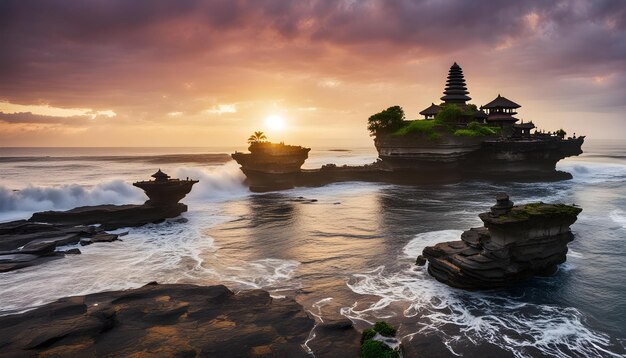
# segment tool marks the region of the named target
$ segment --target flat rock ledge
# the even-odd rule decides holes
[[[175,204],[164,206],[154,206],[146,204],[140,205],[103,205],[78,207],[67,211],[48,211],[36,213],[28,220],[32,222],[38,222],[67,225],[89,225],[100,224],[101,230],[112,230],[124,227],[132,227],[141,226],[151,223],[157,223],[169,218],[173,218],[180,215],[188,209],[186,205],[182,203],[175,203]]]
[[[56,356],[79,357],[110,356],[226,357],[309,357],[303,345],[307,340],[315,322],[298,303],[291,299],[272,299],[268,292],[260,290],[243,291],[235,294],[224,286],[199,286],[187,284],[173,284],[161,285],[152,283],[143,287],[124,291],[116,291],[64,298],[22,314],[0,317],[0,345],[4,356]],[[358,355],[358,334],[351,326],[339,325],[341,329],[329,327],[331,334],[324,335],[325,329],[318,329],[318,335],[315,339],[319,346],[327,348],[319,356],[332,356],[328,348],[341,343],[343,351],[350,345],[351,356]]]
[[[187,205],[180,203],[165,206],[141,205],[104,205],[79,207],[65,211],[48,211],[35,213],[28,221],[21,220],[5,223],[0,223],[0,273],[40,264],[72,254],[80,254],[80,250],[75,248],[65,251],[57,251],[58,246],[79,244],[83,246],[95,243],[117,241],[122,234],[112,234],[105,231],[126,227],[136,227],[151,223],[159,223],[169,218],[174,218],[187,211]]]
[[[581,209],[574,206],[538,203],[514,206],[506,194],[498,195],[498,204],[493,207],[491,211],[479,214],[480,219],[484,222],[484,227],[468,229],[461,236],[461,240],[441,243],[423,249],[423,256],[428,262],[428,272],[438,280],[451,286],[466,289],[486,289],[502,287],[528,279],[536,275],[549,275],[555,272],[558,265],[566,261],[567,244],[575,238],[569,227],[576,221]],[[423,261],[418,258],[418,263]]]

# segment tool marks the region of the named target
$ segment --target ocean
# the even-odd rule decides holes
[[[228,154],[239,148],[0,148],[0,222],[27,218],[35,211],[68,209],[79,205],[142,203],[147,197],[130,183],[147,178],[159,168],[174,177],[201,180],[183,201],[189,206],[186,223],[171,219],[161,224],[117,231],[130,233],[120,241],[80,247],[81,254],[0,275],[0,315],[21,312],[66,296],[138,287],[152,281],[163,283],[223,284],[236,291],[258,288],[267,289],[276,300],[292,296],[320,321],[349,317],[360,330],[378,320],[385,320],[398,327],[406,346],[433,356],[470,356],[535,357],[539,356],[626,357],[626,192],[626,141],[588,141],[583,145],[584,155],[559,162],[558,169],[572,173],[573,180],[547,183],[496,183],[481,181],[414,187],[385,184],[352,182],[258,194],[250,192],[243,183],[245,178]],[[505,290],[468,292],[443,285],[428,275],[426,268],[413,265],[416,257],[426,245],[458,239],[462,231],[482,224],[477,215],[495,203],[495,194],[505,190],[516,203],[540,201],[581,205],[583,211],[572,228],[576,238],[569,246],[568,259],[553,276],[537,278]],[[375,148],[333,148],[313,149],[304,167],[313,168],[326,163],[363,164],[376,160]]]

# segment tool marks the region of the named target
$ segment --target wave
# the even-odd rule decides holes
[[[141,190],[122,180],[112,180],[112,181],[101,183],[91,188],[87,188],[76,184],[65,185],[57,187],[43,187],[30,185],[23,189],[19,190],[11,190],[0,185],[0,213],[10,211],[33,212],[47,210],[61,210],[68,209],[79,206],[107,204],[138,204],[143,202],[147,199]]]
[[[29,163],[66,162],[83,162],[87,161],[94,162],[116,162],[125,163],[140,162],[154,164],[198,163],[201,164],[220,164],[228,162],[232,160],[229,154],[223,153],[210,153],[208,154],[179,154],[157,155],[131,156],[32,156],[0,157],[0,163],[16,163],[25,162]]]
[[[54,210],[66,210],[80,206],[110,204],[142,204],[147,198],[143,191],[120,179],[100,183],[92,187],[86,187],[76,184],[49,187],[30,185],[20,190],[12,190],[0,185],[0,222],[28,216],[37,211]],[[245,177],[234,161],[223,165],[206,169],[181,167],[175,171],[177,177],[182,178],[188,177],[199,180],[185,200],[189,202],[220,201],[249,194],[248,188],[243,185]]]
[[[408,264],[398,272],[388,272],[383,265],[371,271],[353,275],[346,285],[355,293],[379,297],[377,302],[360,307],[358,302],[349,307],[343,307],[340,312],[348,318],[372,323],[378,319],[394,317],[394,311],[391,306],[404,305],[403,316],[407,318],[418,317],[415,330],[404,335],[403,339],[411,340],[417,334],[437,334],[452,354],[458,355],[464,344],[493,344],[517,357],[548,356],[621,356],[612,352],[613,344],[609,336],[593,330],[586,325],[584,315],[575,308],[528,303],[503,294],[491,293],[468,292],[448,287],[428,275],[426,268]],[[446,230],[419,234],[404,247],[403,255],[412,259],[426,246],[438,242],[458,239],[459,230]]]

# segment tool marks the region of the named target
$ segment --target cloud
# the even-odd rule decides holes
[[[340,118],[355,122],[367,117],[367,110],[404,102],[413,90],[411,106],[420,107],[439,97],[449,63],[459,61],[467,74],[469,90],[479,104],[504,90],[518,101],[546,100],[551,106],[572,105],[570,109],[607,110],[606,105],[621,109],[626,101],[620,87],[626,74],[626,4],[623,0],[489,1],[439,0],[320,0],[298,1],[266,0],[133,0],[87,0],[73,3],[62,0],[3,0],[0,5],[0,99],[14,103],[34,104],[43,102],[54,108],[79,109],[90,108],[92,112],[77,114],[83,117],[116,113],[116,123],[155,124],[178,120],[180,111],[190,123],[205,112],[253,117],[268,110],[261,105],[253,108],[237,108],[234,103],[269,103],[281,99],[294,108],[324,108],[335,113],[350,113]],[[590,86],[570,87],[573,81],[584,84],[587,78]],[[46,115],[27,108],[18,112]],[[596,78],[608,79],[599,87]]]

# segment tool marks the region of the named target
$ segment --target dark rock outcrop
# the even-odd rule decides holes
[[[21,220],[7,223],[0,223],[0,272],[5,272],[36,265],[63,257],[67,254],[80,254],[79,249],[70,249],[66,251],[57,251],[58,246],[79,244],[86,240],[97,242],[116,240],[118,235],[109,234],[94,226],[69,226],[56,224],[36,223]]]
[[[158,223],[167,218],[174,218],[187,211],[187,205],[180,203],[168,206],[136,205],[104,205],[80,207],[65,211],[48,211],[35,213],[28,221],[68,225],[91,225],[100,224],[100,228],[104,230],[113,230],[118,228],[142,226],[151,223]]]
[[[536,203],[517,206],[513,206],[506,194],[499,194],[497,203],[490,212],[481,213],[479,216],[484,223],[484,227],[470,229],[461,235],[461,240],[441,243],[423,249],[423,256],[429,261],[428,272],[438,280],[454,287],[469,289],[484,289],[500,287],[527,279],[535,275],[547,275],[555,272],[558,264],[565,262],[568,249],[567,245],[574,237],[570,229],[582,209],[569,205]]]
[[[224,286],[199,286],[182,284],[162,285],[152,283],[140,288],[124,291],[105,292],[82,296],[64,298],[22,314],[0,317],[0,345],[4,356],[33,356],[37,355],[74,357],[81,356],[134,356],[245,357],[308,357],[302,345],[307,339],[314,323],[299,304],[290,299],[274,300],[263,290],[244,291],[236,295]],[[324,338],[331,340],[324,345],[331,348],[333,337],[342,342],[343,329],[334,331],[338,336]],[[357,345],[352,351],[353,357],[358,351]]]
[[[307,158],[310,148],[298,146],[286,145],[282,143],[258,142],[252,142],[248,149],[250,153],[235,152],[230,156],[241,165],[241,169],[248,178],[248,183],[252,191],[263,191],[281,189],[288,189],[296,186],[295,181],[301,167]]]

